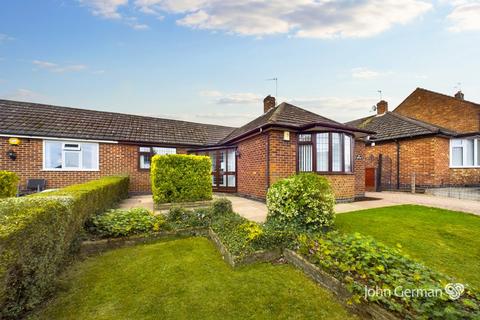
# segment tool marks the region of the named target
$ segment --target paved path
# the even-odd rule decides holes
[[[377,200],[369,200],[337,204],[335,207],[336,212],[340,213],[367,209],[406,204],[414,204],[440,208],[457,211],[467,212],[480,215],[480,201],[458,199],[419,194],[413,194],[401,192],[366,192],[367,198],[374,198]],[[267,214],[267,209],[265,203],[236,196],[227,194],[218,194],[213,197],[226,197],[231,201],[235,212],[250,220],[258,222],[264,222]],[[153,210],[153,203],[151,195],[144,195],[140,196],[134,196],[121,202],[120,208],[144,207]]]

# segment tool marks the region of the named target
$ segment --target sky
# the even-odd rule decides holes
[[[240,126],[263,113],[263,97],[276,94],[275,81],[267,79],[278,78],[278,102],[286,101],[341,122],[373,114],[372,106],[382,98],[389,102],[389,110],[393,109],[418,86],[451,95],[461,88],[466,99],[480,103],[480,0],[398,0],[333,1],[329,0],[243,0],[1,0],[0,5],[0,98],[177,119],[234,126]]]

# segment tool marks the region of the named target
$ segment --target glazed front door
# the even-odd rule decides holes
[[[224,149],[211,151],[207,153],[210,157],[212,161],[212,186],[214,191],[227,192],[236,192],[236,150],[232,148],[233,149]]]

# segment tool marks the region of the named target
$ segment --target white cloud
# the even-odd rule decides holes
[[[377,78],[382,75],[382,73],[377,71],[372,70],[364,67],[357,67],[359,68],[354,68],[351,70],[351,74],[353,78],[360,79],[372,79]]]
[[[292,0],[288,1],[280,0],[267,1],[249,0],[240,1],[232,0],[136,0],[135,5],[139,10],[153,14],[169,13],[179,15],[178,24],[196,29],[202,29],[220,31],[237,34],[259,36],[274,34],[287,34],[300,37],[317,38],[356,37],[368,37],[382,32],[398,24],[405,24],[420,16],[432,8],[432,3],[420,0],[406,0],[402,1],[392,0],[334,1],[326,0]]]
[[[451,3],[454,7],[452,12],[446,17],[451,23],[449,30],[453,32],[472,31],[480,30],[480,1],[476,0],[458,0],[454,1],[451,1]]]
[[[93,14],[109,19],[120,19],[122,16],[118,11],[119,8],[128,4],[128,0],[78,0],[83,4],[90,8]]]
[[[2,98],[10,100],[23,101],[31,102],[44,103],[51,103],[51,99],[42,94],[33,91],[28,89],[20,88],[12,92],[6,93],[1,95]]]
[[[60,65],[56,63],[45,61],[39,60],[35,60],[31,62],[36,66],[42,69],[48,70],[48,71],[56,73],[75,72],[83,71],[83,70],[87,69],[87,66],[82,64],[76,64]]]
[[[258,94],[246,92],[247,93],[223,93],[219,91],[213,90],[206,91],[201,91],[199,95],[210,98],[217,104],[225,105],[242,104],[262,104],[262,96]]]
[[[1,44],[7,41],[14,40],[14,38],[6,34],[0,33],[0,44]]]

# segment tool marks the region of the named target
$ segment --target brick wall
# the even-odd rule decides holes
[[[439,94],[434,93],[424,90],[419,89],[414,92],[394,110],[395,113],[414,118],[462,133],[471,132],[476,132],[480,131],[480,107],[476,106],[471,103]]]
[[[237,192],[242,195],[245,195],[263,199],[266,194],[266,157],[267,133],[264,133],[239,143],[237,149],[239,156],[237,159]]]
[[[449,139],[438,137],[428,137],[400,141],[400,188],[411,188],[412,176],[415,172],[415,185],[422,186],[428,187],[476,185],[480,184],[480,169],[449,169]],[[370,161],[368,157],[372,156],[378,159],[379,154],[383,154],[384,159],[383,164],[383,171],[382,184],[388,189],[395,189],[397,186],[397,147],[395,142],[389,142],[387,143],[377,143],[375,147],[369,146],[366,147],[366,167],[377,167],[376,161]]]
[[[266,171],[266,162],[267,138],[269,142],[269,184],[271,185],[280,179],[288,177],[296,173],[297,149],[297,136],[293,133],[290,134],[290,141],[283,141],[283,131],[273,130],[266,133],[244,141],[238,145],[238,149],[241,156],[237,159],[238,169],[238,193],[258,198],[264,199],[266,195],[267,176]],[[357,196],[359,197],[364,196],[365,188],[365,175],[363,159],[364,157],[364,146],[361,142],[357,142],[354,155],[361,155],[361,159],[355,161],[354,166],[355,174],[326,175],[326,177],[331,183],[335,193],[336,198],[341,201],[351,201]]]
[[[130,192],[150,192],[150,183],[149,170],[138,170],[138,146],[121,144],[111,144],[99,143],[99,171],[42,171],[43,151],[43,144],[42,140],[36,139],[21,139],[21,144],[18,146],[9,146],[7,138],[0,138],[0,170],[6,170],[16,172],[20,177],[20,187],[25,190],[27,179],[40,178],[47,180],[47,188],[57,188],[84,182],[104,176],[118,174],[128,174],[130,177]],[[8,150],[14,150],[17,155],[17,159],[13,162],[6,154]],[[177,148],[177,153],[186,153],[185,149]]]

